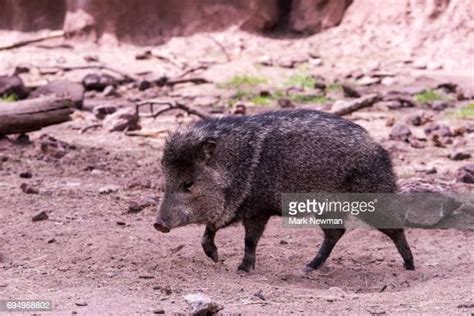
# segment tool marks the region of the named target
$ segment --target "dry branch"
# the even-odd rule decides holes
[[[221,50],[224,54],[227,62],[231,62],[232,60],[232,59],[225,46],[216,39],[213,37],[209,35],[210,36],[206,36],[215,43]]]
[[[47,40],[66,37],[67,33],[63,31],[55,31],[46,35],[26,40],[19,41],[15,43],[3,46],[0,46],[0,51],[3,50],[7,50],[17,48],[31,44],[41,42]]]
[[[160,87],[167,86],[172,87],[179,84],[189,83],[198,84],[212,83],[212,82],[204,78],[199,77],[185,78],[180,78],[172,79],[165,77],[159,78],[161,79],[156,80],[156,84]]]
[[[0,102],[0,135],[23,133],[35,131],[47,126],[64,122],[69,121],[73,103],[70,99],[61,98],[54,96],[47,96],[15,102]]]
[[[101,124],[93,124],[88,126],[87,126],[83,128],[79,131],[79,134],[83,134],[87,132],[87,131],[91,129],[100,128],[104,126]]]
[[[159,137],[164,134],[165,134],[170,130],[166,129],[160,129],[156,130],[149,130],[131,131],[127,131],[125,134],[125,135],[133,137],[149,137],[154,138]]]
[[[181,69],[185,68],[185,65],[177,60],[174,56],[170,57],[161,54],[153,53],[151,54],[156,58],[165,62],[169,63],[177,68]]]
[[[173,110],[177,109],[182,110],[188,113],[188,114],[195,115],[203,119],[210,118],[210,114],[195,107],[190,105],[186,105],[177,101],[165,101],[157,99],[153,99],[149,100],[146,100],[136,104],[137,112],[138,114],[140,106],[151,105],[151,114],[147,116],[140,116],[143,117],[148,117],[155,118],[164,113]],[[152,105],[164,105],[165,107],[161,109],[156,112],[155,113],[153,109]]]
[[[377,102],[381,101],[382,97],[378,94],[370,94],[357,99],[352,101],[347,102],[344,106],[335,110],[330,113],[332,113],[336,115],[341,116],[347,115],[364,108],[370,107]]]
[[[80,70],[89,69],[93,69],[106,70],[112,72],[121,76],[127,82],[134,82],[138,81],[138,79],[130,75],[113,68],[103,65],[87,65],[83,66],[56,66],[44,67],[38,66],[37,68],[41,70],[42,68],[55,69],[66,71]]]
[[[200,66],[193,67],[186,70],[181,74],[176,78],[182,78],[191,73],[201,70],[207,70],[209,67],[209,65],[198,65]]]

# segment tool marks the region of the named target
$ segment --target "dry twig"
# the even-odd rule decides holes
[[[198,84],[212,83],[212,82],[204,78],[199,77],[183,78],[179,78],[179,77],[175,79],[164,77],[161,78],[155,81],[158,86],[160,87],[167,86],[172,87],[179,84],[189,83]]]
[[[207,37],[213,41],[221,50],[224,54],[226,58],[227,63],[228,62],[232,61],[232,59],[225,46],[212,36],[208,35]]]
[[[45,68],[62,70],[63,71],[70,71],[88,69],[93,69],[106,70],[114,73],[119,75],[127,82],[134,82],[138,81],[138,79],[130,75],[123,72],[107,66],[103,65],[86,65],[82,66],[55,66],[45,67],[37,66],[38,69]]]
[[[210,118],[210,115],[206,112],[199,109],[193,106],[184,104],[180,102],[176,101],[165,101],[157,99],[148,100],[142,101],[136,104],[136,110],[138,114],[140,106],[150,105],[150,109],[151,115],[141,116],[142,117],[148,117],[155,118],[164,113],[173,110],[177,109],[182,110],[188,113],[188,114],[195,115],[203,119]],[[166,106],[155,113],[154,110],[153,105],[163,105]]]
[[[19,41],[15,43],[3,46],[0,46],[0,51],[4,50],[8,50],[21,47],[26,46],[30,44],[41,42],[47,40],[66,37],[67,33],[63,31],[55,31],[46,35],[26,40]]]

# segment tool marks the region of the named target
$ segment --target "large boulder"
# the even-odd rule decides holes
[[[66,31],[71,31],[83,26],[91,26],[98,39],[110,38],[109,34],[123,41],[130,41],[140,44],[158,43],[177,35],[190,35],[197,32],[223,30],[233,25],[237,25],[247,30],[258,31],[268,28],[275,24],[278,18],[278,0],[261,1],[255,0],[234,0],[230,1],[208,0],[196,1],[192,0],[172,1],[141,0],[138,6],[135,1],[127,0],[68,0],[68,13],[66,17],[64,26]]]
[[[352,0],[334,0],[330,1],[322,0],[293,0],[290,16],[289,27],[292,31],[311,34],[316,33],[331,27],[336,26],[341,22],[347,7],[351,4]]]

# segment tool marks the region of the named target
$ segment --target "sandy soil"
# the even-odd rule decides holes
[[[409,229],[407,234],[416,259],[417,271],[404,271],[400,258],[391,242],[375,230],[353,230],[343,238],[323,269],[307,276],[301,272],[302,267],[314,254],[323,237],[318,229],[283,229],[279,218],[271,220],[259,247],[257,269],[250,274],[238,274],[236,268],[243,253],[243,230],[239,225],[219,232],[217,239],[221,261],[215,265],[204,255],[200,247],[201,227],[185,227],[164,235],[151,228],[156,208],[149,207],[137,214],[126,213],[130,202],[159,195],[161,176],[159,165],[161,143],[137,140],[118,134],[89,133],[81,135],[71,128],[74,124],[70,123],[41,131],[76,146],[63,158],[55,159],[43,154],[36,144],[21,146],[1,142],[2,155],[9,159],[1,165],[0,197],[2,201],[0,245],[2,277],[0,284],[0,296],[7,298],[37,298],[54,300],[54,312],[59,315],[75,311],[81,314],[144,314],[163,309],[167,312],[183,312],[187,308],[182,296],[199,290],[209,295],[225,306],[225,312],[260,312],[371,313],[405,313],[454,314],[472,311],[473,258],[470,245],[474,242],[474,234],[470,231]],[[25,195],[19,188],[24,181],[40,189],[40,195]],[[98,190],[109,185],[120,185],[119,192],[103,195]],[[32,222],[31,217],[41,211],[47,211],[49,220]],[[21,179],[19,173],[31,170],[32,179]],[[38,142],[39,132],[32,135],[33,143]],[[265,301],[254,295],[262,292]],[[83,308],[75,304],[88,303]]]

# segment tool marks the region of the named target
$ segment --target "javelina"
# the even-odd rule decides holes
[[[274,215],[282,215],[281,193],[306,192],[321,192],[388,193],[396,191],[396,180],[388,153],[379,145],[373,141],[363,127],[331,114],[310,110],[293,110],[269,112],[252,116],[234,116],[200,121],[171,134],[166,143],[162,160],[162,166],[165,178],[164,195],[154,227],[161,232],[167,232],[171,229],[193,223],[207,225],[202,240],[203,251],[214,261],[218,262],[218,254],[214,239],[217,230],[239,221],[243,222],[245,230],[245,254],[238,270],[248,271],[254,267],[257,244],[270,217]],[[304,270],[311,271],[324,263],[335,245],[344,233],[345,229],[323,229],[324,240],[317,254]],[[394,242],[403,259],[406,269],[414,269],[413,256],[405,238],[403,229],[379,229]]]

